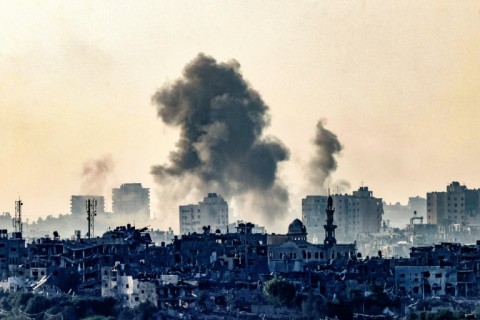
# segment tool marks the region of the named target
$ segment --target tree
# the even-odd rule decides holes
[[[143,302],[135,308],[135,313],[136,315],[134,319],[137,320],[145,320],[152,319],[153,315],[158,311],[157,307],[150,302],[151,301],[145,301],[147,302]]]
[[[295,286],[286,280],[282,278],[278,277],[274,277],[274,278],[266,282],[265,282],[263,290],[269,301],[276,307],[287,306],[287,307],[291,305],[296,295],[296,290]]]
[[[29,299],[27,303],[24,311],[27,313],[32,314],[36,314],[44,311],[50,307],[52,303],[52,300],[50,300],[44,296],[40,295],[35,295],[30,299]]]
[[[320,297],[315,297],[311,291],[308,296],[308,297],[304,298],[301,305],[302,309],[302,315],[308,319],[312,318],[315,319],[319,317],[326,312],[326,305],[325,300]]]

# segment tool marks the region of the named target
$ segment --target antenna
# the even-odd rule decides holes
[[[13,220],[13,227],[15,228],[15,232],[20,232],[20,234],[23,230],[23,227],[21,215],[21,208],[23,204],[19,196],[19,200],[17,201],[15,201],[15,216]]]
[[[95,199],[89,199],[87,200],[86,201],[87,217],[88,225],[88,229],[87,236],[89,239],[94,236],[94,218],[97,214],[96,215],[97,200]]]

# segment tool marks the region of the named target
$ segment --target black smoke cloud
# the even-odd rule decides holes
[[[330,181],[331,175],[337,168],[337,163],[335,156],[340,154],[343,148],[343,147],[338,138],[334,133],[325,128],[326,120],[322,119],[318,121],[316,128],[316,135],[313,143],[314,145],[314,154],[309,163],[309,173],[308,175],[310,184],[315,187],[320,189],[324,192],[326,191],[327,185]],[[350,187],[349,183],[345,181],[338,181],[334,187],[337,188],[337,192],[342,192]]]
[[[287,160],[290,152],[277,138],[262,136],[264,128],[269,125],[268,107],[257,92],[248,84],[241,74],[239,63],[233,60],[227,63],[219,63],[213,58],[200,53],[195,59],[185,66],[182,77],[174,82],[163,86],[153,95],[152,102],[156,105],[159,117],[168,125],[180,128],[180,138],[177,143],[177,149],[170,154],[170,164],[153,166],[152,173],[158,183],[174,191],[180,200],[193,189],[204,195],[208,192],[218,192],[228,199],[236,198],[254,204],[257,208],[251,208],[266,217],[282,217],[288,208],[288,192],[277,176],[279,162]]]

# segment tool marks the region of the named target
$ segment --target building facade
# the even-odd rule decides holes
[[[140,183],[127,183],[121,185],[120,188],[114,188],[112,191],[112,212],[116,215],[135,215],[135,217],[143,221],[148,221],[150,218],[150,188],[143,188]]]
[[[357,233],[375,233],[380,231],[382,221],[383,209],[383,204],[382,199],[373,197],[373,192],[369,191],[368,187],[361,187],[351,195],[343,194],[332,195],[333,203],[335,210],[335,219],[338,224],[338,228],[336,231],[336,238],[342,241],[353,241]],[[308,241],[314,243],[318,243],[325,237],[324,224],[327,218],[326,214],[327,202],[328,196],[308,196],[302,200],[302,220],[309,231]]]
[[[313,244],[307,241],[307,228],[299,219],[295,219],[288,227],[288,233],[285,235],[279,235],[273,234],[267,236],[268,252],[268,264],[270,272],[298,272],[303,271],[305,267],[309,265],[312,267],[318,264],[323,264],[333,259],[340,263],[356,257],[356,244],[338,244],[335,231],[338,227],[334,223],[334,217],[333,196],[327,197],[325,213],[326,219],[326,223],[323,227],[325,236],[322,244]]]
[[[183,235],[191,233],[204,233],[204,227],[210,227],[211,232],[215,232],[218,230],[222,233],[226,233],[229,219],[228,210],[228,203],[219,195],[215,193],[208,193],[208,195],[200,202],[196,205],[192,204],[179,206],[180,234]]]
[[[304,225],[308,227],[308,240],[313,243],[319,243],[325,236],[325,231],[323,227],[326,218],[325,211],[327,204],[327,196],[314,195],[310,195],[302,199],[302,221]]]
[[[9,235],[6,229],[0,229],[0,279],[5,279],[9,276],[15,273],[18,266],[24,264],[28,257],[24,239],[22,238],[22,234],[19,232],[14,232]]]
[[[79,216],[84,215],[86,218],[86,211],[87,213],[86,205],[86,201],[90,199],[91,200],[96,200],[97,204],[96,209],[97,214],[101,214],[105,213],[105,200],[103,196],[93,195],[72,195],[70,201],[70,209],[71,214],[75,216]]]
[[[480,189],[469,189],[464,185],[462,185],[458,182],[452,182],[447,188],[445,192],[433,192],[427,193],[427,223],[432,224],[436,224],[445,226],[454,224],[467,225],[480,223]]]

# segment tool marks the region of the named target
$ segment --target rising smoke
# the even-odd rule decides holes
[[[263,222],[271,221],[277,218],[283,218],[288,209],[289,194],[277,176],[279,162],[287,160],[290,152],[277,138],[262,136],[263,129],[269,125],[268,107],[257,92],[248,84],[241,74],[239,63],[233,60],[227,63],[219,63],[211,57],[200,54],[183,69],[183,77],[160,88],[152,97],[152,101],[157,107],[158,115],[165,124],[181,128],[180,138],[177,143],[177,149],[170,154],[170,163],[166,165],[157,165],[152,168],[152,173],[163,190],[168,192],[168,196],[175,201],[183,201],[187,195],[203,196],[208,192],[218,192],[228,200],[235,199],[237,204],[243,204],[241,219],[249,218],[247,211]],[[244,207],[251,203],[250,209]]]
[[[338,138],[335,134],[324,127],[326,123],[325,118],[318,121],[316,128],[316,135],[313,143],[314,145],[314,154],[309,163],[309,171],[308,176],[311,187],[312,186],[324,193],[326,192],[331,182],[331,174],[337,169],[337,163],[335,156],[339,155],[343,148],[343,147]],[[350,184],[346,181],[341,180],[330,186],[335,188],[331,193],[340,193],[349,188]]]
[[[111,155],[106,155],[98,159],[93,159],[86,162],[83,165],[81,176],[82,178],[82,193],[89,195],[101,195],[104,193],[107,182],[109,175],[113,172],[114,166],[114,162]]]

